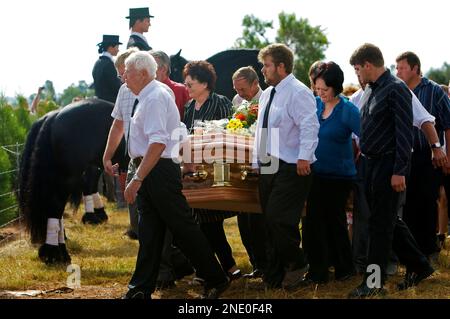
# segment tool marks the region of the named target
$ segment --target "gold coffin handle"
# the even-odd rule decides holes
[[[186,176],[191,177],[195,182],[199,182],[204,181],[206,180],[208,176],[208,172],[205,169],[204,165],[200,165],[199,169],[198,169],[194,172],[190,172],[183,175]]]
[[[243,181],[248,179],[249,178],[253,178],[258,177],[258,174],[253,172],[253,170],[251,166],[247,165],[241,165],[240,168],[241,171],[240,176]]]

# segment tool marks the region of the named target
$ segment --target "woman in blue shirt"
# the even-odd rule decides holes
[[[352,133],[359,136],[360,130],[360,115],[357,107],[340,95],[343,89],[344,74],[335,62],[320,63],[313,79],[317,97],[317,113],[320,124],[318,145],[315,154],[317,161],[312,165],[313,175],[313,181],[307,203],[305,233],[308,243],[306,250],[311,269],[305,278],[305,283],[328,283],[328,266],[334,266],[336,280],[344,280],[354,275],[354,267],[352,261],[351,245],[348,234],[345,207],[356,172],[352,144]]]

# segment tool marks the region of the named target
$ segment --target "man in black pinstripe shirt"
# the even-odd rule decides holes
[[[397,210],[403,198],[403,194],[406,189],[406,177],[408,173],[410,164],[413,138],[412,111],[412,96],[407,86],[385,69],[383,56],[379,48],[371,44],[364,44],[355,51],[350,59],[350,63],[361,80],[370,84],[361,104],[361,134],[360,145],[362,154],[367,158],[367,172],[365,178],[366,192],[371,214],[369,221],[369,237],[368,268],[362,283],[350,293],[349,297],[366,297],[386,292],[383,287],[386,276],[385,272],[391,248],[396,253],[400,261],[406,265],[407,273],[404,281],[397,288],[404,289],[414,286],[434,272],[426,257],[421,253],[414,239],[405,223],[397,215]]]

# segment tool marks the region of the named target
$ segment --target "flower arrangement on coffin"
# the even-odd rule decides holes
[[[256,124],[258,113],[258,101],[243,101],[239,106],[233,107],[233,114],[231,119],[214,120],[195,123],[194,134],[199,135],[213,133],[228,133],[237,135],[254,136],[256,131]]]
[[[234,134],[243,135],[254,136],[256,129],[256,122],[258,114],[258,108],[259,106],[257,101],[243,101],[240,105],[235,107],[233,115],[226,127],[227,132]]]

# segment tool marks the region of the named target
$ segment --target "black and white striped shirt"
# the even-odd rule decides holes
[[[188,102],[185,108],[184,119],[183,121],[190,133],[194,126],[195,121],[219,120],[227,118],[232,115],[232,103],[227,97],[211,92],[208,98],[199,110],[195,110],[195,100]],[[217,222],[236,215],[236,212],[229,212],[225,211],[196,208],[193,212],[195,219],[200,223]]]
[[[360,144],[362,153],[368,156],[376,157],[384,154],[393,153],[395,158],[393,175],[405,176],[407,174],[410,161],[413,141],[413,124],[412,101],[412,95],[406,84],[386,70],[375,82],[369,85],[362,101],[361,120],[361,133]]]
[[[189,101],[185,108],[184,120],[183,121],[191,135],[192,134],[191,130],[192,130],[196,121],[218,120],[227,118],[232,115],[232,104],[230,100],[226,97],[212,92],[208,98],[199,110],[195,110],[195,100]]]

